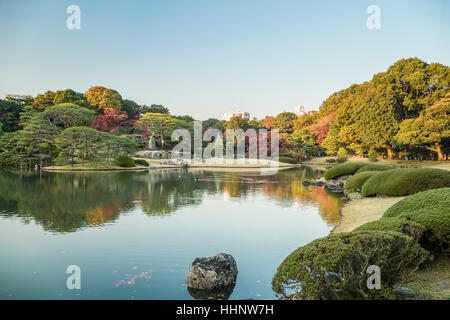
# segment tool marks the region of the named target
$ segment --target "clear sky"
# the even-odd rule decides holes
[[[284,110],[293,112],[295,105],[304,105],[309,110],[317,109],[329,95],[354,83],[364,82],[399,59],[407,57],[418,57],[428,62],[439,62],[450,66],[450,1],[376,0],[305,1],[263,0],[160,0],[156,1],[42,0],[0,0],[0,96],[7,94],[35,94],[49,90],[70,88],[83,93],[91,86],[101,85],[115,89],[124,97],[142,104],[162,104],[170,108],[172,114],[189,114],[199,119],[220,118],[224,111],[247,111],[259,118],[269,114],[275,115]],[[367,15],[366,8],[373,3],[381,8],[381,30],[369,30],[366,26]],[[73,3],[81,8],[81,30],[68,30],[66,8]]]

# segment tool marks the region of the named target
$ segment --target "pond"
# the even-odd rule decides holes
[[[280,171],[273,176],[249,172],[199,170],[151,170],[147,172],[65,173],[20,174],[6,171],[0,173],[0,299],[193,299],[184,282],[195,257],[210,256],[221,252],[230,253],[236,260],[239,272],[236,285],[229,299],[272,299],[277,298],[271,288],[271,280],[281,262],[295,249],[317,238],[327,235],[340,218],[339,209],[342,204],[340,196],[329,192],[322,187],[301,185],[303,180],[321,176],[322,172],[308,166]],[[81,290],[68,290],[66,268],[71,265],[78,265],[81,271]]]

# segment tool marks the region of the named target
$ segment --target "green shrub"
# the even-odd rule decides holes
[[[149,163],[144,159],[135,159],[134,162],[135,160],[135,164],[144,165],[142,166],[148,167],[149,165]]]
[[[337,153],[338,158],[345,159],[347,158],[348,154],[346,149],[344,148],[339,148],[338,152]]]
[[[329,163],[335,163],[336,161],[336,160],[332,158],[330,159],[326,159],[326,162]]]
[[[362,186],[365,182],[367,180],[375,174],[379,173],[375,171],[366,171],[368,172],[357,173],[345,181],[345,189],[351,192],[356,191],[356,189],[361,189]]]
[[[392,231],[402,233],[407,235],[413,238],[417,242],[421,242],[427,230],[426,227],[416,222],[403,218],[395,218],[387,218],[367,223],[355,229],[354,232],[363,231]]]
[[[337,161],[339,163],[343,163],[347,161],[347,159],[345,158],[338,158]]]
[[[399,169],[395,169],[382,171],[367,180],[362,187],[362,192],[363,196],[373,196],[378,195],[399,196],[410,195],[422,191],[446,187],[450,187],[450,172],[445,170],[426,168],[401,168]]]
[[[369,171],[382,171],[394,169],[396,168],[394,166],[377,164],[370,164],[366,166],[359,169],[356,173],[359,173]]]
[[[122,154],[124,155],[120,155],[115,159],[115,163],[120,167],[135,167],[135,160],[128,155]]]
[[[287,257],[278,268],[272,282],[272,288],[278,295],[287,296],[294,294],[297,299],[350,299],[373,298],[385,298],[389,297],[393,285],[404,278],[407,274],[416,268],[429,257],[428,252],[419,246],[412,238],[397,232],[371,231],[356,232],[335,234],[316,240],[296,250]],[[376,265],[381,269],[382,290],[368,290],[367,285],[368,273],[366,272],[369,265]]]
[[[363,167],[368,165],[368,163],[362,162],[347,162],[349,163],[340,164],[328,169],[327,170],[324,175],[325,179],[328,180],[341,176],[346,175],[350,175],[354,174],[357,170]]]
[[[443,252],[450,253],[450,188],[441,188],[422,192],[409,196],[398,202],[385,211],[382,220],[386,219],[390,219],[394,217],[405,219],[419,223],[429,230],[425,235],[424,239],[420,242],[422,246],[428,250],[439,254]]]
[[[376,151],[377,150],[371,150],[369,153],[369,161],[374,162],[378,161],[377,160],[378,155]]]
[[[283,156],[279,156],[279,157],[278,161],[283,163],[296,164],[297,162],[296,160],[290,157]]]

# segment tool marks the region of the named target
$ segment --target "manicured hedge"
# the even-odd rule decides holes
[[[115,159],[115,163],[120,167],[135,167],[135,160],[128,155],[120,155]]]
[[[402,233],[407,235],[413,238],[417,242],[421,241],[427,229],[426,227],[416,222],[409,220],[405,218],[398,218],[387,218],[367,223],[355,229],[354,232],[363,231],[390,231]]]
[[[411,271],[417,268],[420,264],[428,259],[429,253],[421,247],[410,237],[397,232],[377,231],[361,231],[357,232],[335,234],[316,240],[296,250],[287,257],[278,268],[272,282],[272,288],[278,295],[285,296],[293,294],[298,299],[350,299],[373,298],[387,298],[391,293],[392,286],[403,278]],[[369,275],[366,271],[369,265],[376,265],[381,269],[382,290],[369,290],[366,285]]]
[[[349,178],[345,183],[345,189],[352,192],[359,188],[360,189],[365,182],[374,175],[378,173],[379,172],[373,171],[368,171],[366,172],[358,173]]]
[[[390,207],[384,214],[382,220],[390,219],[394,217],[416,222],[422,225],[428,229],[423,240],[421,241],[421,245],[425,248],[436,253],[444,252],[449,253],[450,241],[450,188],[441,188],[422,192],[409,196]]]
[[[356,173],[366,172],[367,171],[382,171],[394,169],[396,168],[394,166],[377,164],[370,164],[368,165],[363,167],[359,169]]]
[[[279,156],[279,157],[278,161],[284,163],[295,164],[298,162],[293,158],[292,158],[284,156]]]
[[[426,168],[401,168],[399,169],[395,169],[382,171],[367,180],[362,187],[362,195],[365,196],[386,195],[391,196],[399,196],[410,195],[419,192],[431,189],[435,189],[445,187],[450,187],[450,171],[438,169]]]
[[[146,160],[142,159],[135,159],[134,162],[135,160],[135,164],[144,165],[142,166],[148,167],[149,165],[149,164]]]
[[[348,162],[346,163],[340,164],[328,169],[327,170],[324,175],[325,179],[328,180],[341,176],[354,174],[357,170],[370,164],[363,162]]]

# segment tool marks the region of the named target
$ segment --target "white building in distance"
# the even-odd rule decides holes
[[[250,114],[247,112],[243,112],[237,111],[239,112],[232,112],[224,113],[222,119],[222,120],[227,121],[231,121],[229,120],[233,117],[239,116],[245,119],[249,120],[250,118]]]
[[[301,116],[305,114],[305,107],[303,106],[296,106],[295,108],[295,112],[294,112],[297,116]]]

